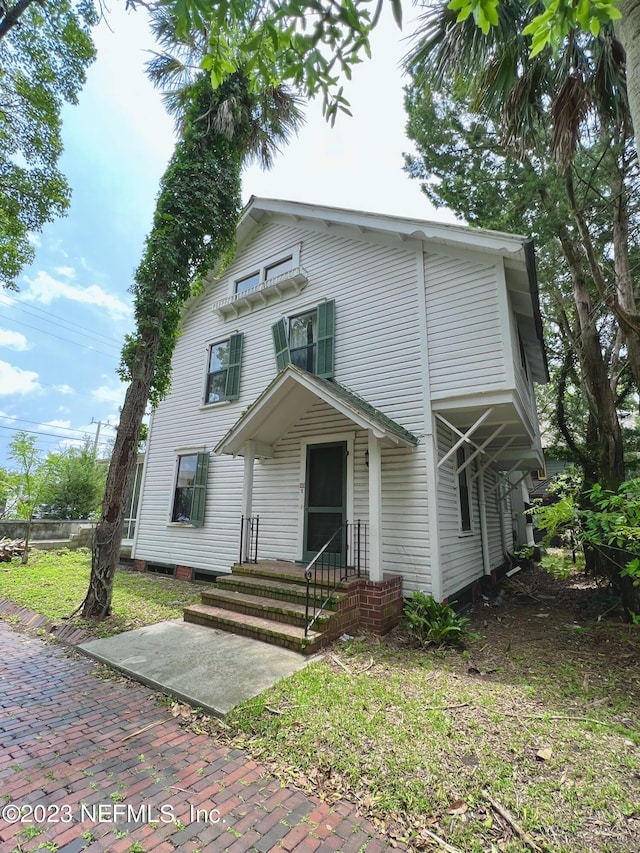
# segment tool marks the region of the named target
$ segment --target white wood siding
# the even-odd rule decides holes
[[[490,563],[490,569],[497,569],[504,561],[503,526],[503,507],[504,501],[500,501],[499,490],[497,483],[497,474],[488,469],[485,473],[485,493]]]
[[[428,351],[432,400],[461,394],[504,389],[506,380],[503,334],[509,331],[501,329],[501,316],[498,295],[496,266],[491,263],[473,262],[467,259],[425,253],[426,305],[428,323]]]
[[[438,487],[438,508],[442,586],[443,599],[461,590],[483,574],[482,554],[477,483],[477,478],[473,483],[471,493],[472,519],[472,532],[460,534],[460,518],[458,492],[456,487],[454,454],[439,468]],[[439,459],[443,458],[447,451],[454,443],[450,429],[439,423],[438,428],[438,437]]]
[[[389,246],[340,229],[305,228],[274,220],[259,228],[241,248],[222,280],[210,286],[187,313],[174,355],[172,391],[154,414],[148,453],[147,471],[134,556],[151,562],[190,565],[200,570],[228,571],[237,556],[244,460],[212,456],[209,473],[205,523],[203,528],[180,527],[170,523],[177,454],[212,448],[277,374],[271,327],[278,320],[313,308],[324,299],[336,299],[335,378],[418,436],[424,428],[420,341],[413,321],[419,315],[416,274],[416,244]],[[304,435],[356,430],[352,423],[321,403],[305,413],[276,447],[275,458],[255,462],[253,512],[260,515],[261,555],[299,559],[300,441]],[[383,449],[383,550],[385,571],[403,572],[409,584],[428,588],[429,557],[424,447],[412,449]],[[236,319],[222,320],[211,305],[230,295],[234,278],[299,244],[301,265],[308,273],[309,283],[301,293]],[[203,402],[209,344],[227,339],[235,331],[244,333],[240,395],[237,401],[204,407]],[[367,468],[364,464],[367,434],[355,432],[354,512],[365,521],[368,514]]]

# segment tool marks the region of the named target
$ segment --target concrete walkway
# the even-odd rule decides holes
[[[161,853],[208,851],[216,853],[341,851],[345,853],[380,853],[390,848],[375,836],[375,827],[360,817],[351,803],[331,805],[283,786],[240,749],[231,749],[215,739],[185,731],[150,689],[130,681],[98,678],[96,663],[71,655],[62,647],[15,632],[0,621],[0,792],[0,853],[41,850],[53,842],[58,852]]]
[[[307,665],[309,658],[297,653],[245,637],[178,620],[160,623],[104,639],[90,640],[77,647],[97,660],[122,671],[131,677],[155,689],[168,693],[208,712],[223,717],[239,703],[260,693],[282,678],[290,675]]]

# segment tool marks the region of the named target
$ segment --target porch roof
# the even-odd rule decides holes
[[[391,445],[413,446],[418,443],[418,438],[353,392],[336,382],[318,377],[289,364],[277,376],[223,437],[213,450],[217,454],[243,455],[243,448],[248,441],[254,442],[256,456],[272,456],[274,445],[315,402],[322,400],[349,419],[359,428],[369,430],[378,438]]]

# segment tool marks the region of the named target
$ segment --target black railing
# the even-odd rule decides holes
[[[353,523],[345,523],[338,528],[306,567],[305,638],[331,600],[340,583],[351,577],[359,577],[368,570],[368,525],[359,521]]]
[[[240,540],[239,563],[250,562],[257,563],[259,523],[259,516],[242,516],[241,525]]]

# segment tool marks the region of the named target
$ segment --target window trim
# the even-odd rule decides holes
[[[175,451],[175,461],[172,482],[173,484],[169,509],[168,527],[196,528],[203,527],[206,513],[206,505],[210,455],[208,451],[202,449],[180,448]],[[190,509],[190,517],[188,521],[174,520],[180,463],[181,458],[196,456],[196,466],[194,474],[193,492]],[[194,515],[194,504],[197,500],[196,508],[202,510]]]
[[[314,362],[312,374],[324,379],[333,379],[335,372],[335,356],[336,316],[335,299],[325,299],[313,306],[308,306],[294,313],[281,316],[272,327],[272,333],[277,369],[279,373],[287,364],[292,364],[290,342],[290,324],[293,319],[316,313],[316,336],[313,342],[314,352]]]
[[[213,340],[206,344],[206,358],[204,375],[202,404],[201,408],[205,409],[227,403],[236,401],[239,397],[242,365],[244,333],[235,331],[225,338]],[[210,369],[212,349],[225,343],[229,344],[229,362],[225,370],[225,394],[220,400],[208,401],[209,377],[212,375]],[[236,360],[231,362],[234,345],[236,350]],[[229,374],[233,369],[237,371],[237,375]]]
[[[259,277],[258,281],[254,287],[258,287],[268,281],[266,274],[266,270],[288,259],[292,259],[290,269],[300,268],[301,242],[287,249],[264,259],[250,267],[240,270],[238,274],[233,276],[230,283],[230,296],[234,298],[241,298],[244,292],[237,293],[237,283],[257,273]],[[286,271],[282,271],[281,275],[286,275]],[[247,288],[248,291],[254,288]]]

